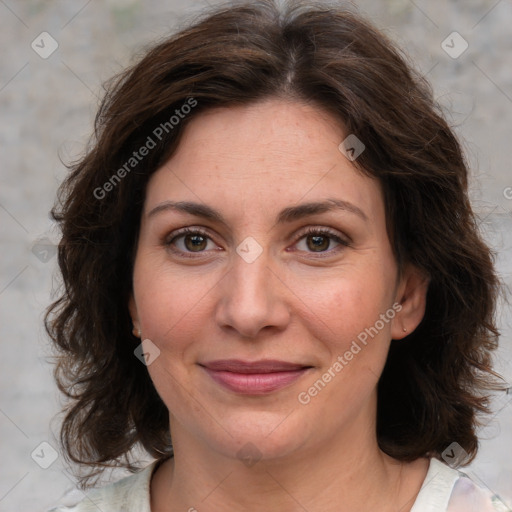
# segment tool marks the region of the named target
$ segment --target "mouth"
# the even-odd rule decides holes
[[[313,366],[274,360],[263,360],[251,362],[231,359],[232,360],[218,360],[200,364],[207,374],[217,383],[229,390],[240,394],[253,395],[263,395],[283,388],[293,383],[310,370]]]

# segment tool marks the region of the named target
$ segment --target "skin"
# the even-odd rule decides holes
[[[426,458],[404,465],[386,455],[378,448],[375,429],[378,379],[385,363],[391,339],[401,339],[415,329],[424,315],[427,279],[411,266],[399,273],[387,232],[383,194],[378,180],[362,175],[337,147],[348,135],[336,119],[315,106],[274,98],[248,106],[208,110],[191,121],[175,155],[150,178],[142,215],[129,307],[134,326],[161,351],[147,369],[169,411],[175,456],[157,469],[151,483],[152,511],[194,510],[205,511],[247,510],[314,511],[410,510],[429,467]],[[246,396],[229,391],[214,382],[197,363],[232,358],[247,360],[278,359],[314,367],[288,387],[260,396]],[[298,393],[306,391],[346,352],[357,335],[375,323],[394,303],[402,308],[306,406],[298,402]],[[285,208],[330,199],[346,201],[363,212],[365,218],[348,209],[336,209],[277,224],[276,217]],[[171,209],[148,213],[165,201],[190,201],[206,205],[220,212],[226,223]],[[254,237],[263,252],[250,264],[235,251],[246,237]],[[183,227],[201,228],[209,238],[199,240],[199,249],[175,231]],[[304,232],[308,228],[329,229],[348,246],[328,237],[319,239],[321,251]],[[249,442],[256,448],[258,461],[249,467],[236,455]]]

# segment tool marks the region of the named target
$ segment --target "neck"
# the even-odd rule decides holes
[[[230,510],[277,510],[288,512],[320,510],[324,511],[351,512],[367,510],[410,510],[426,472],[427,462],[423,460],[404,476],[402,464],[386,455],[378,448],[373,425],[365,431],[358,424],[334,438],[316,443],[283,457],[257,460],[257,462],[245,464],[240,460],[227,457],[215,451],[175,425],[173,429],[175,456],[164,464],[155,476],[152,486],[152,508],[155,512],[179,510],[207,510],[211,512]]]

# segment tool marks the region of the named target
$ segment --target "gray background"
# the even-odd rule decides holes
[[[47,442],[56,449],[55,432],[60,398],[52,379],[49,346],[42,327],[42,316],[56,281],[56,260],[52,244],[59,238],[48,216],[57,187],[67,173],[59,158],[68,161],[79,156],[89,135],[104,81],[133,60],[135,52],[182,24],[207,3],[200,1],[89,0],[75,1],[0,0],[0,43],[3,56],[0,65],[0,218],[1,228],[0,291],[2,358],[0,409],[2,456],[0,468],[0,511],[42,511],[57,503],[65,492],[74,487],[74,479],[65,470],[62,455],[47,469],[41,468],[30,455],[41,464],[51,463],[52,449],[39,443]],[[496,251],[498,268],[510,297],[512,278],[512,174],[510,170],[512,122],[512,4],[511,0],[466,1],[387,0],[372,2],[365,0],[354,3],[406,50],[415,64],[432,82],[436,95],[464,143],[473,172],[471,193],[484,235]],[[502,394],[495,401],[496,414],[481,431],[481,452],[467,471],[483,485],[504,496],[512,497],[512,394]],[[495,367],[512,383],[511,305],[502,305],[499,322],[503,333]],[[30,46],[46,30],[60,45],[51,56],[43,60]],[[450,57],[440,45],[455,30],[468,42],[469,48],[457,58]],[[446,40],[457,51],[459,42]]]

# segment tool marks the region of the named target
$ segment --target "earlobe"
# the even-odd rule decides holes
[[[401,306],[399,313],[394,317],[391,331],[392,339],[403,339],[417,328],[424,316],[426,307],[426,300],[430,279],[425,273],[416,267],[411,266],[405,271],[398,289],[396,299]]]

